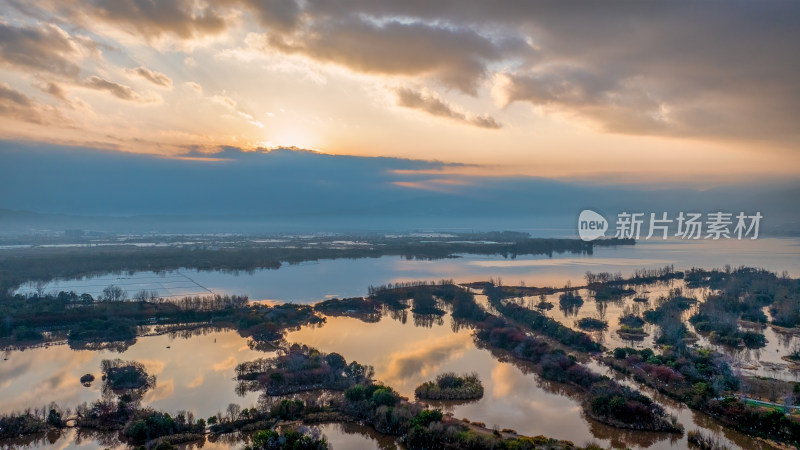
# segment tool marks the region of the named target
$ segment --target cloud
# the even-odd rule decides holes
[[[203,93],[203,89],[201,85],[195,82],[188,81],[183,83],[185,84],[185,85],[197,93],[197,94],[202,95]]]
[[[68,102],[66,91],[58,84],[51,81],[45,81],[36,84],[36,87],[42,91],[58,99],[63,101]]]
[[[549,111],[564,112],[586,118],[599,124],[605,131],[635,134],[666,134],[679,127],[680,123],[667,102],[648,90],[644,80],[635,78],[626,80],[608,79],[581,70],[564,69],[521,74],[501,74],[496,77],[497,83],[493,93],[502,104],[507,105],[513,102],[525,102],[544,107]]]
[[[25,70],[48,72],[65,76],[72,78],[77,77],[80,69],[76,62],[79,57],[79,52],[76,44],[65,31],[54,25],[42,24],[36,26],[18,27],[6,24],[0,22],[0,60],[5,65],[13,66]]]
[[[146,101],[130,87],[106,80],[97,76],[91,76],[82,81],[81,85],[88,88],[101,91],[105,91],[122,100],[141,102]]]
[[[290,54],[301,54],[321,62],[337,64],[361,73],[430,78],[446,86],[471,94],[476,94],[479,82],[486,77],[488,64],[502,60],[510,48],[519,47],[523,43],[510,39],[493,40],[469,28],[429,24],[425,23],[389,20],[378,23],[353,16],[343,18],[312,20],[303,28],[290,35],[266,34],[262,36],[262,48]]]
[[[419,110],[435,116],[445,117],[460,122],[483,128],[494,129],[498,129],[502,127],[495,119],[489,116],[485,116],[469,115],[457,109],[434,94],[403,87],[395,90],[398,105],[407,108]]]
[[[204,378],[203,375],[198,375],[195,379],[188,383],[187,386],[188,388],[193,389],[202,386],[204,382]]]
[[[330,39],[306,53],[317,59],[336,61],[362,72],[400,73],[411,76],[430,75],[449,86],[472,93],[487,71],[503,85],[494,89],[507,103],[526,102],[548,113],[554,112],[592,122],[604,130],[618,133],[722,139],[752,139],[782,142],[794,150],[800,133],[795,121],[800,114],[800,54],[795,50],[800,34],[795,18],[800,14],[800,3],[784,1],[765,6],[746,2],[727,5],[683,1],[652,3],[627,1],[592,5],[578,12],[569,2],[512,2],[488,3],[477,0],[422,2],[396,2],[385,0],[309,0],[304,13],[323,28],[316,37],[292,37],[302,43]],[[442,66],[408,63],[395,46],[413,47],[419,42],[420,62],[430,57],[443,61]],[[380,65],[385,57],[420,70],[390,71]],[[450,44],[436,35],[478,35]],[[401,30],[414,35],[408,44],[400,43]],[[359,60],[362,55],[373,55],[368,64]],[[351,37],[353,44],[338,35]],[[527,45],[511,44],[523,40]]]
[[[37,111],[35,111],[33,103],[30,98],[18,91],[11,88],[5,83],[0,83],[0,114],[4,117],[9,117],[29,122],[33,122],[40,123],[41,119]]]
[[[128,72],[137,75],[147,80],[156,85],[170,89],[172,88],[173,83],[171,79],[167,76],[163,74],[149,69],[145,67],[136,67],[138,68],[128,70],[130,71]]]
[[[442,0],[434,2],[375,0],[226,0],[212,3],[201,0],[85,0],[67,5],[53,0],[11,3],[32,25],[0,24],[0,57],[1,63],[24,71],[47,72],[79,80],[79,63],[90,44],[83,36],[70,37],[64,30],[79,25],[101,36],[107,28],[93,26],[98,22],[127,30],[149,41],[167,36],[188,41],[229,32],[232,42],[251,32],[250,49],[264,52],[279,62],[282,55],[298,55],[319,68],[335,65],[365,76],[401,78],[398,83],[457,90],[474,96],[491,85],[500,106],[524,103],[543,115],[556,114],[614,133],[698,138],[712,140],[765,140],[797,152],[800,128],[795,125],[800,113],[800,54],[797,50],[800,28],[796,26],[800,2],[783,0],[766,5],[750,2],[727,4],[716,2],[598,2],[576,11],[571,2],[486,2],[479,0]],[[459,111],[450,105],[406,97],[408,106],[459,121],[448,109]],[[187,68],[196,67],[192,56],[184,56]],[[496,124],[487,118],[481,125],[492,129]]]
[[[6,83],[0,82],[0,116],[10,119],[26,122],[40,124],[47,124],[62,119],[57,110],[51,107],[37,103],[32,99],[20,92],[12,88]]]
[[[437,340],[425,342],[416,342],[412,349],[404,349],[390,354],[388,363],[384,373],[378,374],[381,379],[388,381],[401,381],[416,376],[429,376],[437,371],[444,363],[456,358],[472,345],[472,337],[468,334],[453,334]]]
[[[236,101],[230,97],[224,94],[217,94],[211,97],[211,101],[224,107],[235,115],[244,119],[249,123],[259,128],[263,128],[264,127],[263,123],[257,120],[252,114],[242,111]]]
[[[261,24],[267,27],[274,28],[285,31],[291,29],[299,23],[301,8],[295,0],[243,0],[242,3],[252,10]]]
[[[165,35],[173,35],[182,39],[190,39],[207,35],[218,34],[225,30],[226,24],[223,18],[212,8],[204,6],[192,0],[159,1],[149,0],[91,0],[83,2],[82,9],[87,15],[118,25],[147,39],[155,39]]]
[[[222,371],[226,371],[232,368],[237,365],[237,361],[232,355],[223,361],[216,363],[212,365],[212,369],[219,372]]]

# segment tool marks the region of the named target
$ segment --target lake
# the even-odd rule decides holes
[[[310,303],[327,298],[364,295],[368,286],[400,281],[451,278],[460,283],[501,277],[507,285],[523,282],[529,286],[555,286],[583,284],[585,271],[611,271],[630,275],[636,268],[674,265],[676,269],[749,265],[800,276],[800,239],[762,239],[755,241],[690,241],[644,242],[630,247],[598,248],[593,255],[563,255],[510,258],[465,255],[452,259],[429,261],[388,257],[354,260],[330,260],[286,266],[279,269],[232,273],[185,270],[163,273],[144,272],[55,281],[43,287],[47,293],[53,290],[99,293],[107,284],[117,284],[133,294],[143,288],[174,296],[216,293],[247,294],[251,299]],[[603,446],[661,449],[687,447],[686,436],[615,429],[584,417],[578,396],[568,388],[539,378],[528,366],[476,345],[469,329],[454,327],[449,315],[437,320],[408,313],[405,317],[385,315],[377,323],[365,323],[354,318],[328,317],[323,326],[305,327],[287,334],[287,341],[306,344],[327,352],[338,352],[347,359],[374,366],[376,379],[394,387],[403,395],[413,397],[414,387],[444,371],[476,372],[484,383],[485,397],[474,402],[431,404],[456,417],[512,429],[522,433],[570,440],[580,445],[593,441]],[[42,406],[52,401],[69,408],[100,398],[100,361],[117,358],[140,361],[156,379],[156,385],[144,394],[143,404],[166,411],[191,410],[199,418],[222,413],[230,402],[249,408],[258,402],[258,393],[237,395],[234,368],[237,363],[271,355],[248,347],[248,340],[229,330],[201,329],[141,337],[123,352],[76,350],[60,345],[5,352],[0,363],[0,413]],[[587,291],[580,291],[586,303],[576,312],[561,311],[557,306],[546,314],[575,329],[578,317],[599,317],[609,322],[609,329],[594,336],[608,346],[649,344],[623,341],[616,333],[617,317],[627,308],[637,307],[630,297],[613,302],[597,302]],[[701,429],[733,447],[760,448],[760,442],[722,426],[710,418],[646,390],[679,419],[688,430]],[[357,425],[324,424],[317,427],[336,448],[394,448],[396,440]],[[27,441],[28,446],[37,448],[92,448],[119,445],[112,436],[85,436],[70,428],[58,436],[47,436]],[[734,362],[777,361],[797,344],[796,337],[780,335],[767,328],[768,347],[757,351],[729,351]],[[702,300],[705,291],[687,289],[680,280],[638,293],[652,299],[676,287]],[[242,442],[224,439],[205,443],[203,448],[241,448]],[[795,380],[797,375],[786,370],[773,373],[759,366],[750,372]],[[90,387],[84,387],[78,379],[89,372],[98,378]],[[538,297],[518,299],[525,304],[539,301]],[[28,292],[36,286],[23,286],[19,291]],[[546,299],[558,305],[557,295]],[[608,370],[595,364],[596,371]]]
[[[506,284],[525,283],[529,286],[561,286],[570,281],[574,284],[583,284],[585,272],[620,272],[628,276],[637,268],[647,267],[652,268],[672,264],[679,270],[695,267],[756,266],[780,273],[787,270],[791,277],[800,277],[800,239],[767,238],[755,240],[642,241],[633,246],[597,247],[592,255],[563,254],[527,256],[510,259],[501,256],[461,255],[457,258],[437,260],[410,260],[394,256],[376,258],[323,260],[283,266],[279,270],[261,269],[245,272],[201,271],[190,269],[158,273],[144,271],[130,274],[113,274],[56,281],[40,286],[44,292],[73,291],[99,296],[105,287],[112,284],[122,287],[131,297],[141,290],[156,290],[160,296],[174,298],[189,295],[207,295],[212,292],[246,295],[255,300],[270,300],[286,302],[311,303],[334,297],[340,298],[365,295],[368,286],[400,281],[452,279],[458,283],[486,280],[491,277],[503,279]],[[34,292],[38,286],[27,284],[18,289],[19,293]]]

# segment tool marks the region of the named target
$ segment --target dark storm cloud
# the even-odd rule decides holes
[[[404,107],[419,110],[435,116],[445,117],[463,123],[483,128],[494,129],[498,129],[502,127],[495,119],[489,116],[483,116],[469,115],[456,109],[451,105],[437,97],[420,91],[409,88],[400,88],[395,91],[397,98],[397,105]]]
[[[70,77],[76,77],[79,72],[79,67],[75,61],[77,57],[77,50],[69,35],[58,27],[51,25],[23,26],[16,26],[0,23],[0,60],[5,65],[36,72],[49,72]]]
[[[171,88],[173,84],[172,80],[167,76],[161,73],[152,70],[145,67],[138,67],[129,71],[159,86],[167,88]]]

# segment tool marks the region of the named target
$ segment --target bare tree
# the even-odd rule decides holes
[[[241,411],[241,409],[240,405],[234,403],[230,403],[226,409],[226,411],[230,420],[234,421],[238,419]]]
[[[112,284],[103,289],[103,300],[112,302],[123,301],[127,300],[128,296],[126,291],[120,287]]]

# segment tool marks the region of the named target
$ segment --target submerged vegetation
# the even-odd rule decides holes
[[[616,332],[621,338],[629,340],[642,340],[649,334],[644,330],[645,320],[639,316],[632,313],[626,308],[622,316],[620,316],[618,320],[620,325]]]
[[[570,348],[585,352],[599,352],[604,350],[603,346],[595,341],[586,333],[574,330],[545,315],[540,312],[523,307],[513,302],[504,301],[504,299],[511,297],[514,290],[494,283],[488,283],[483,290],[492,306],[505,316],[524,324],[535,332],[552,339]]]
[[[688,431],[687,440],[692,447],[702,450],[729,450],[729,447],[721,443],[712,436],[708,436],[696,430]]]
[[[574,291],[567,291],[560,294],[559,299],[559,305],[564,314],[568,316],[573,315],[577,315],[578,311],[584,303],[583,298]]]
[[[595,318],[590,317],[586,317],[578,320],[576,324],[578,327],[584,330],[591,331],[600,331],[608,329],[608,325],[605,321]]]

